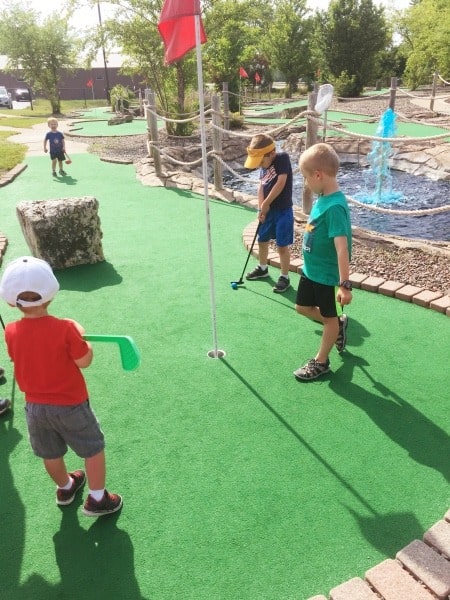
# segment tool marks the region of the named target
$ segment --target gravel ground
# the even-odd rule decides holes
[[[366,237],[355,232],[353,244],[353,256],[351,266],[352,271],[413,285],[450,295],[450,243],[434,244],[416,240],[409,242],[400,238]],[[89,151],[106,158],[135,161],[147,157],[146,135],[118,138],[98,138],[89,146]],[[404,117],[450,127],[450,115],[438,117],[434,114],[411,103],[407,97],[396,97],[395,110],[399,118]],[[339,102],[334,99],[331,108],[335,110],[353,112],[378,117],[386,110],[388,99],[384,97],[380,99],[347,101]],[[291,251],[294,256],[301,255],[302,229],[300,224],[296,229],[295,242]],[[429,97],[429,91],[423,94]]]

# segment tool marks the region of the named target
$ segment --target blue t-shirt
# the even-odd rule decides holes
[[[260,168],[260,180],[263,190],[263,197],[266,198],[276,183],[279,175],[287,174],[286,184],[280,194],[270,205],[270,210],[275,209],[280,210],[288,208],[292,206],[292,197],[293,179],[291,162],[289,156],[286,152],[276,153],[273,163],[266,169]]]
[[[63,153],[63,144],[64,136],[62,132],[58,131],[52,132],[54,131],[48,131],[46,135],[45,139],[49,141],[49,150],[51,155],[57,155]]]
[[[306,277],[318,283],[334,286],[339,285],[339,273],[337,255],[334,241],[335,237],[345,236],[347,240],[349,258],[351,258],[351,251],[352,237],[350,217],[348,206],[345,196],[340,190],[327,196],[320,196],[314,204],[307,222],[303,240],[303,256],[304,264],[302,269]]]

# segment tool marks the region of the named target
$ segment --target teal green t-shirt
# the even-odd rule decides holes
[[[309,217],[304,235],[302,248],[304,264],[302,269],[306,277],[318,283],[335,286],[339,284],[339,273],[336,249],[334,243],[334,237],[346,236],[350,258],[351,254],[352,235],[349,208],[344,194],[340,191],[326,196],[320,196],[314,204]]]

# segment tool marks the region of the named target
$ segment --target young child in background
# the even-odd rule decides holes
[[[303,266],[296,299],[296,312],[324,325],[320,347],[315,357],[294,372],[294,376],[299,380],[312,380],[330,371],[329,354],[334,344],[340,353],[345,349],[348,320],[345,314],[339,315],[342,306],[349,304],[352,299],[352,285],[349,279],[349,264],[351,256],[352,235],[350,217],[347,201],[340,189],[336,178],[339,167],[339,157],[330,145],[323,143],[318,143],[307,149],[300,157],[299,166],[306,184],[314,194],[318,194],[318,199],[313,205],[306,227],[303,240]]]
[[[260,181],[258,189],[259,223],[258,245],[259,249],[259,265],[245,276],[247,280],[254,280],[269,277],[268,258],[270,241],[275,239],[280,259],[281,272],[277,283],[273,288],[274,293],[284,293],[290,286],[289,272],[290,264],[290,250],[289,246],[293,244],[294,224],[292,195],[293,179],[291,163],[288,153],[282,152],[277,152],[274,140],[269,136],[262,133],[253,137],[247,150],[248,156],[245,163],[245,168],[252,169],[260,167]]]
[[[56,168],[56,164],[59,163],[59,174],[65,177],[66,173],[63,168],[63,162],[65,159],[65,139],[63,133],[58,130],[58,120],[52,117],[47,120],[50,131],[46,133],[44,140],[44,152],[47,153],[49,144],[50,157],[52,162],[52,173],[53,177],[57,177]]]
[[[35,454],[41,458],[48,473],[56,485],[56,504],[65,506],[72,503],[76,495],[83,487],[87,476],[89,487],[89,494],[84,504],[83,513],[88,516],[96,517],[116,512],[122,507],[122,499],[120,495],[109,493],[105,488],[105,471],[104,436],[89,403],[87,387],[81,370],[91,364],[93,354],[91,345],[83,339],[84,329],[73,320],[56,318],[48,314],[47,308],[59,289],[59,285],[48,263],[34,257],[27,256],[16,259],[7,266],[0,282],[0,295],[9,305],[17,307],[24,315],[20,320],[6,325],[5,338],[9,355],[14,364],[14,372],[18,385],[25,395],[25,410],[30,442]],[[64,458],[68,447],[84,459],[86,472],[79,470],[68,473]]]

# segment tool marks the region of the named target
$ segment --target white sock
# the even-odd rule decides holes
[[[287,274],[281,273],[281,276],[289,280],[289,274]]]
[[[267,270],[268,267],[266,263],[265,265],[260,264],[259,267],[263,270]]]
[[[61,487],[60,486],[56,486],[59,488],[57,489],[68,490],[72,487],[73,481],[72,477],[69,474],[69,479],[67,484],[66,485]]]
[[[94,500],[98,502],[101,501],[104,495],[104,489],[98,490],[93,490],[89,489],[89,494]]]

